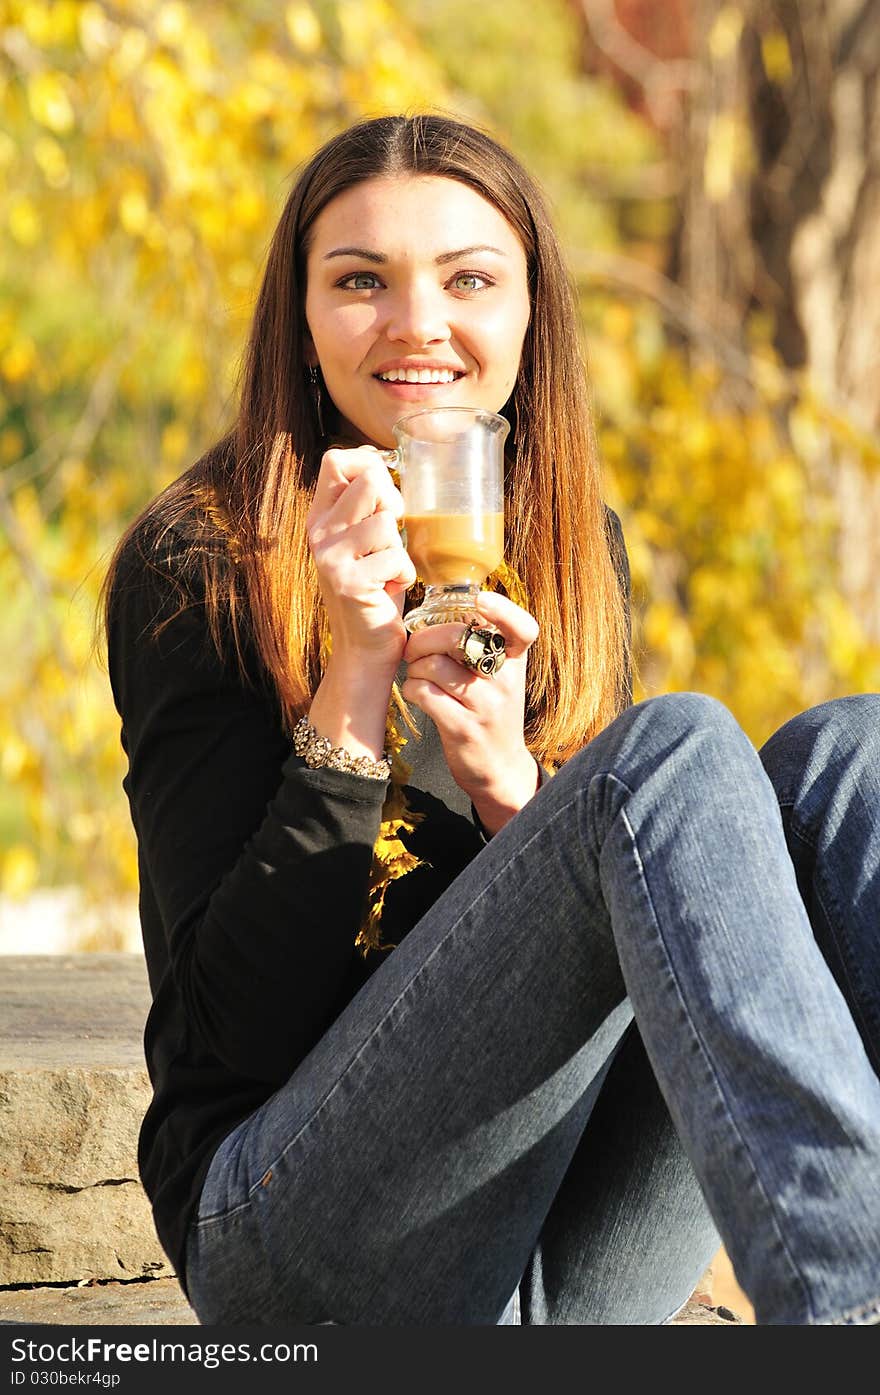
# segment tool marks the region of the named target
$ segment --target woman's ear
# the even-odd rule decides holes
[[[303,341],[303,355],[306,365],[310,367],[318,367],[318,357],[311,337],[306,331]]]

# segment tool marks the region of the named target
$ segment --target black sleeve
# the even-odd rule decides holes
[[[123,558],[113,590],[108,631],[109,671],[130,768],[124,782],[137,837],[142,882],[147,878],[161,925],[143,928],[151,983],[170,971],[189,1023],[212,1053],[239,1076],[280,1084],[321,1032],[351,970],[386,783],[327,769],[311,771],[292,752],[267,689],[244,685],[234,664],[221,662],[208,636],[203,605],[195,599],[154,639],[152,621],[177,609],[174,588],[130,550]]]

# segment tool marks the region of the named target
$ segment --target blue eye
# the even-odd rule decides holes
[[[360,271],[351,274],[340,282],[341,286],[357,290],[367,290],[374,289],[378,284],[378,279],[375,273]]]

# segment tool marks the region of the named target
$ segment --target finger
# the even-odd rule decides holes
[[[406,551],[398,547],[389,547],[357,560],[352,565],[368,586],[384,587],[391,595],[407,590],[415,583],[416,573]]]
[[[372,455],[361,448],[346,450],[333,448],[323,453],[310,508],[309,519],[324,515],[351,481],[372,462]]]
[[[310,511],[309,522],[313,529],[316,525],[324,533],[342,532],[353,524],[378,512],[386,512],[396,521],[402,517],[403,511],[402,497],[387,475],[379,472],[374,466],[369,466],[352,481],[341,485],[333,503],[322,513],[317,508]]]
[[[452,655],[464,629],[461,623],[426,626],[413,632],[408,640],[403,657],[407,663],[411,664],[428,655],[439,654]]]
[[[352,486],[366,475],[369,479],[356,492],[349,503],[349,509],[356,505],[360,511],[350,515],[348,519],[364,517],[373,512],[382,500],[396,517],[401,516],[403,507],[402,499],[392,480],[381,454],[375,447],[365,446],[349,449],[332,449],[324,453],[309,513],[309,523],[325,516],[348,495]],[[344,512],[340,517],[345,522]]]
[[[458,743],[466,738],[473,719],[467,715],[466,710],[462,704],[452,699],[449,694],[429,680],[407,678],[401,686],[401,694],[404,700],[416,706],[435,722],[446,738]]]
[[[354,556],[348,548],[330,548],[321,554],[320,577],[322,586],[341,596],[358,596],[394,582],[393,590],[408,589],[415,582],[415,570],[406,552],[399,545],[378,548],[363,556]]]
[[[540,628],[534,617],[526,610],[499,593],[482,591],[477,597],[477,608],[480,615],[503,632],[508,642],[508,653],[512,654],[518,645],[518,653],[527,648],[536,640]]]
[[[430,626],[414,631],[407,644],[403,657],[409,664],[430,653],[446,653],[460,661],[459,646],[467,627],[461,622],[455,624]],[[485,617],[490,628],[497,628],[504,635],[506,658],[515,659],[527,652],[538,631],[538,625],[530,615],[519,607],[509,603],[516,614],[512,618],[505,612],[506,624],[502,625]],[[482,618],[482,604],[480,608]]]
[[[323,584],[342,594],[349,594],[366,582],[368,590],[392,580],[407,590],[416,580],[415,568],[402,543],[393,518],[383,511],[328,537],[319,529],[312,531],[312,551]],[[381,558],[375,567],[365,569],[359,564],[373,557]]]
[[[403,514],[403,499],[386,472],[380,473],[381,467],[369,467],[344,489],[324,517],[325,527],[343,529],[377,512],[386,512],[395,523]]]
[[[405,552],[395,520],[388,511],[382,510],[350,526],[345,533],[333,542],[334,547],[347,547],[355,557],[364,557],[387,548],[398,548]]]
[[[431,654],[414,663],[407,664],[407,679],[425,682],[459,701],[466,707],[473,709],[480,706],[481,689],[485,691],[487,685],[484,679],[464,668],[461,664],[444,654]]]

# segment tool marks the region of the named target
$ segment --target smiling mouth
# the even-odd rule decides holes
[[[394,369],[373,375],[377,381],[389,383],[424,384],[451,384],[465,376],[464,372],[450,369]]]

